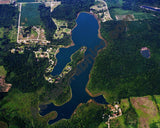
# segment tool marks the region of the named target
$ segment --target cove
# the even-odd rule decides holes
[[[154,11],[160,12],[160,9],[157,9],[153,7],[147,6],[143,5],[145,6],[140,6],[146,9],[148,9]]]
[[[92,15],[88,13],[80,13],[76,20],[77,26],[73,29],[72,34],[72,39],[75,45],[71,47],[67,48],[61,48],[59,52],[56,57],[57,57],[57,64],[54,69],[52,73],[53,76],[60,74],[67,63],[70,62],[70,56],[82,46],[86,46],[87,48],[84,59],[77,67],[77,69],[76,74],[70,79],[70,84],[72,91],[72,97],[70,101],[65,104],[61,106],[56,106],[52,103],[47,105],[41,105],[40,108],[41,109],[40,114],[43,116],[47,114],[52,111],[56,111],[58,114],[57,118],[49,121],[49,124],[51,124],[62,119],[69,119],[76,108],[80,103],[86,103],[88,100],[93,99],[98,103],[107,104],[105,100],[102,95],[94,98],[88,95],[88,94],[85,90],[85,88],[89,79],[89,75],[94,62],[94,58],[96,57],[98,50],[102,49],[105,45],[105,42],[98,37],[98,33],[99,25],[97,19]],[[82,71],[79,73],[77,73],[78,71]]]

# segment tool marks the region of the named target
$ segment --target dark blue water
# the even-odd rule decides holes
[[[148,50],[144,50],[142,51],[141,52],[142,56],[146,58],[150,58],[150,51]]]
[[[36,2],[36,0],[17,0],[17,2]]]
[[[78,67],[76,73],[72,78],[70,81],[70,83],[72,90],[72,99],[67,103],[62,106],[56,107],[58,106],[53,105],[52,103],[44,107],[45,106],[40,106],[41,109],[40,114],[43,115],[43,116],[52,111],[57,111],[58,115],[56,119],[54,120],[49,121],[49,125],[59,120],[64,118],[69,119],[76,108],[80,103],[86,103],[89,99],[93,99],[97,102],[99,103],[106,104],[107,103],[103,97],[104,96],[99,96],[95,98],[90,97],[86,92],[85,89],[87,83],[89,79],[89,75],[92,67],[93,65],[94,59],[97,54],[97,51],[105,46],[105,45],[104,41],[99,38],[98,37],[98,30],[99,26],[97,21],[93,15],[86,13],[80,13],[80,14],[76,21],[77,22],[77,26],[72,32],[72,39],[76,45],[69,48],[61,48],[59,53],[57,55],[57,64],[52,73],[52,75],[56,75],[60,74],[63,69],[68,62],[70,61],[70,57],[74,52],[80,48],[80,47],[85,46],[87,47],[87,52],[86,50],[84,61],[78,65]]]
[[[156,9],[152,7],[146,6],[141,6],[144,8],[149,9],[153,11],[157,11],[160,12],[160,9]]]

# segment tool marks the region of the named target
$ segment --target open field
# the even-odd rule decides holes
[[[21,26],[36,26],[41,24],[40,19],[40,13],[38,9],[40,4],[38,3],[36,4],[22,4],[21,17]]]
[[[39,101],[39,97],[44,90],[42,89],[34,93],[23,93],[17,90],[13,90],[8,94],[10,95],[6,96],[0,104],[2,107],[1,106],[0,111],[3,111],[3,117],[8,123],[11,128],[12,126],[12,122],[17,121],[16,119],[17,115],[23,119],[27,122],[28,122],[27,126],[29,127],[33,127],[33,123],[36,123],[36,121],[41,122],[41,123],[46,125],[47,123],[50,119],[54,119],[57,115],[56,111],[55,113],[54,111],[44,116],[40,116],[39,113],[38,107],[37,105]],[[1,114],[0,118],[2,116]],[[1,121],[0,123],[1,125]]]
[[[123,115],[122,116],[112,120],[110,124],[111,128],[146,128],[159,128],[160,124],[160,117],[158,109],[157,110],[157,105],[159,106],[160,101],[160,97],[159,95],[155,95],[156,102],[153,100],[155,99],[151,97],[153,96],[135,97],[131,97],[129,101],[129,99],[122,99],[120,104],[122,111]]]
[[[0,66],[0,76],[6,76],[7,73],[3,66]]]
[[[160,95],[154,95],[155,100],[159,110],[160,110]]]
[[[136,111],[137,115],[138,113],[139,119],[138,118],[139,122],[138,127],[141,128],[148,128],[150,127],[150,123],[151,124],[154,122],[158,122],[160,120],[160,116],[158,112],[158,110],[154,101],[153,101],[151,96],[147,96],[143,97],[135,97],[131,98],[131,102]]]
[[[120,8],[113,8],[115,9],[111,9],[110,12],[112,18],[117,20],[116,16],[127,15],[133,15],[135,19],[136,20],[151,19],[153,19],[155,16],[154,15],[150,13],[138,12],[130,10],[124,10]]]

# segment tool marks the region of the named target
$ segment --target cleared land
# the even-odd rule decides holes
[[[32,4],[22,4],[21,17],[21,26],[32,26],[30,25],[34,26],[41,25],[40,18],[40,13],[38,9],[40,4],[39,3],[35,4],[36,3]]]
[[[138,113],[139,118],[139,122],[138,127],[141,128],[150,128],[150,125],[154,122],[158,122],[160,120],[160,116],[158,112],[158,110],[156,106],[155,101],[153,101],[151,96],[146,96],[144,97],[135,97],[131,98],[131,102],[136,111],[137,115]]]
[[[122,18],[121,17],[125,15],[131,15],[134,19],[135,20],[151,19],[155,18],[155,16],[154,15],[150,13],[138,12],[130,10],[124,10],[120,8],[113,8],[115,9],[111,9],[110,12],[112,18],[116,20],[122,20]]]
[[[137,128],[135,127],[142,128],[159,128],[160,124],[160,115],[159,110],[160,100],[160,96],[158,95],[156,95],[154,96],[135,97],[131,97],[130,99],[122,99],[121,102],[121,106],[123,114],[122,116],[117,118],[113,120],[111,120],[111,128],[127,128],[132,127]]]
[[[0,76],[6,76],[7,73],[3,66],[0,66]]]

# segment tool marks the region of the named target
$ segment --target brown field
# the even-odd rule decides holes
[[[10,1],[8,0],[0,0],[0,4],[10,4]]]
[[[130,100],[132,104],[132,105],[135,109],[135,110],[139,117],[139,122],[138,127],[141,128],[149,128],[149,125],[154,122],[157,122],[160,118],[159,113],[158,115],[158,110],[154,101],[152,101],[151,96],[146,96],[144,97],[136,97],[130,98]]]

